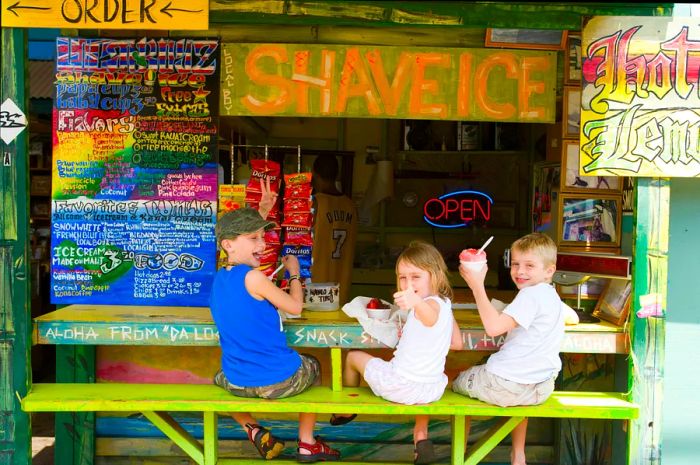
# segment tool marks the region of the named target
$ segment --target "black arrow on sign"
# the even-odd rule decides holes
[[[45,10],[49,10],[52,8],[48,7],[24,6],[21,6],[19,1],[16,2],[16,3],[8,7],[7,10],[8,11],[12,13],[19,18],[19,14],[15,11],[13,10],[26,9]]]
[[[166,6],[163,7],[160,11],[165,14],[172,18],[174,16],[168,12],[170,11],[192,12],[202,12],[202,10],[190,10],[175,8],[169,8],[173,2],[169,2]]]

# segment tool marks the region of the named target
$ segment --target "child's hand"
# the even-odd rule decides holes
[[[485,263],[482,268],[478,271],[474,271],[468,268],[464,265],[460,265],[459,270],[460,274],[465,281],[469,288],[473,290],[476,288],[483,287],[486,274],[488,270],[488,267]]]
[[[261,191],[261,198],[259,204],[258,210],[262,217],[266,219],[269,213],[274,206],[277,200],[278,193],[271,190],[270,183],[270,177],[265,175],[265,181],[260,183]]]
[[[392,295],[397,306],[403,310],[407,310],[414,307],[424,300],[415,292],[415,291],[409,282],[408,288],[402,291],[398,291]]]
[[[300,270],[299,262],[296,256],[292,255],[285,255],[281,260],[281,262],[285,267],[289,274],[290,275],[298,275]]]

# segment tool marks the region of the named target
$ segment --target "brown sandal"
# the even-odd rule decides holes
[[[296,456],[298,462],[307,463],[322,461],[336,461],[340,459],[340,451],[333,449],[329,446],[319,437],[315,437],[316,441],[315,444],[311,444],[300,441],[298,441],[298,448]],[[310,454],[301,454],[299,450],[304,449],[310,452]]]
[[[414,453],[415,452],[414,464],[419,465],[425,465],[433,463],[436,459],[434,450],[434,446],[432,441],[428,439],[418,441],[415,445]]]
[[[247,423],[245,426],[249,440],[253,443],[260,455],[267,460],[277,457],[284,450],[284,443],[272,435],[269,430],[257,424],[253,424]],[[256,434],[253,436],[253,430],[257,430]]]

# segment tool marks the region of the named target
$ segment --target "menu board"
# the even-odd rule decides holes
[[[51,301],[59,305],[72,303],[206,306],[215,268],[216,244],[214,230],[217,207],[217,137],[219,44],[217,40],[154,38],[128,39],[95,39],[58,37],[53,116],[53,145],[51,235]]]

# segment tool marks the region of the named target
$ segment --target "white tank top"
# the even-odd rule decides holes
[[[391,362],[396,372],[400,375],[412,381],[423,383],[432,383],[439,382],[446,378],[444,371],[447,354],[450,346],[453,326],[453,317],[450,299],[443,299],[438,296],[430,296],[425,299],[435,300],[439,305],[439,315],[435,324],[431,327],[424,326],[422,322],[415,317],[413,309],[408,314],[407,321],[403,328],[401,337]]]

